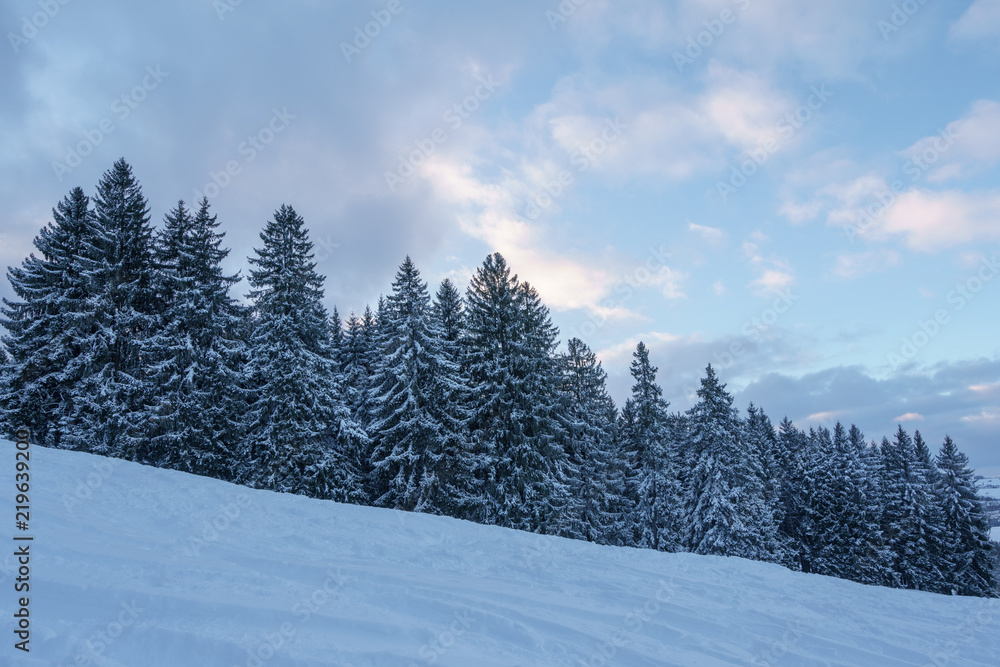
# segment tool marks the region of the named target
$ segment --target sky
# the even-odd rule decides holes
[[[637,341],[645,341],[671,409],[687,410],[709,362],[744,410],[753,401],[777,422],[786,415],[801,427],[856,423],[870,439],[917,428],[935,450],[949,433],[980,473],[1000,476],[1000,161],[1000,3],[989,0],[947,2],[867,0],[555,0],[484,3],[384,0],[345,3],[208,0],[151,3],[2,0],[0,62],[0,267],[20,264],[56,204],[76,185],[89,193],[117,158],[126,157],[143,187],[156,225],[176,202],[208,196],[232,250],[226,267],[244,274],[263,225],[283,202],[291,205],[307,220],[328,302],[346,316],[376,302],[408,254],[434,289],[447,276],[463,286],[488,253],[500,251],[519,277],[537,287],[564,339],[578,336],[599,354],[619,404],[630,392],[629,362]]]

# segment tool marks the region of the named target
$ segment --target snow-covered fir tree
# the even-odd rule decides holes
[[[564,435],[556,415],[559,402],[557,368],[552,355],[555,344],[556,331],[533,289],[520,282],[498,252],[487,257],[472,279],[466,298],[467,335],[466,340],[467,367],[476,402],[470,420],[471,441],[478,460],[477,481],[483,490],[477,520],[487,523],[528,530],[545,531],[558,506],[565,502],[564,457],[561,440]]]
[[[248,347],[245,374],[251,398],[246,419],[247,438],[242,459],[244,482],[256,487],[349,501],[357,497],[361,482],[351,464],[350,454],[367,434],[355,423],[341,399],[340,377],[334,364],[323,297],[323,277],[316,273],[312,247],[303,219],[289,205],[281,205],[260,235],[263,245],[251,259],[250,281],[254,315],[253,330]]]
[[[41,256],[30,255],[20,266],[9,268],[8,277],[18,301],[4,300],[0,322],[9,333],[3,338],[5,362],[0,373],[0,423],[9,438],[21,427],[28,428],[33,442],[52,447],[83,446],[69,422],[74,413],[78,382],[90,372],[88,350],[83,346],[97,327],[91,314],[89,276],[100,254],[98,249],[104,242],[87,198],[81,188],[76,187],[53,210],[53,219],[33,241]]]
[[[775,528],[775,551],[772,555],[772,560],[787,565],[791,559],[791,552],[777,530],[784,520],[785,509],[782,496],[786,478],[784,467],[784,455],[772,422],[763,409],[750,403],[747,412],[747,418],[743,423],[745,440],[749,455],[756,459],[762,480],[765,506],[770,517],[770,522]]]
[[[231,478],[237,456],[237,448],[242,438],[241,418],[245,403],[241,374],[245,345],[241,337],[245,314],[228,292],[240,280],[239,275],[226,275],[220,265],[230,251],[221,247],[224,234],[219,232],[216,216],[210,214],[208,200],[204,198],[195,213],[189,211],[182,200],[167,214],[156,244],[158,297],[163,309],[161,325],[147,346],[153,390],[151,399],[150,458],[157,465],[222,479]]]
[[[156,275],[153,254],[154,240],[147,202],[129,164],[120,158],[99,182],[94,199],[95,222],[99,230],[96,260],[87,272],[88,302],[92,325],[89,335],[80,342],[86,356],[87,371],[76,385],[73,415],[68,418],[77,448],[143,462],[150,462],[148,406],[153,389],[148,361],[147,347],[159,324],[159,304],[156,298]]]
[[[562,510],[562,534],[566,537],[607,543],[610,535],[619,531],[624,500],[622,485],[624,471],[615,459],[615,430],[616,408],[606,389],[606,374],[596,356],[580,339],[575,337],[568,340],[566,352],[559,357],[561,376],[560,388],[564,401],[560,414],[567,435],[563,442],[570,469],[574,473],[569,483],[569,500]]]
[[[457,365],[445,354],[443,330],[431,315],[427,286],[408,256],[398,270],[391,294],[384,302],[379,324],[378,347],[379,352],[373,384],[372,401],[375,410],[371,430],[373,441],[372,465],[378,506],[432,513],[455,513],[467,491],[461,487],[470,476],[466,439],[465,415],[460,402],[453,400],[456,395],[461,397],[465,388]]]
[[[358,440],[354,449],[350,454],[353,469],[357,470],[361,483],[361,491],[366,503],[373,503],[376,497],[372,472],[372,442],[370,430],[374,412],[371,400],[371,390],[377,354],[374,337],[375,330],[374,317],[370,309],[366,307],[363,317],[359,318],[352,312],[347,319],[342,343],[338,355],[342,384],[342,395],[353,421],[366,432],[365,438]]]
[[[885,503],[882,525],[887,544],[892,554],[892,565],[897,584],[902,587],[921,590],[938,591],[943,588],[945,578],[941,563],[935,557],[941,538],[937,507],[934,501],[934,490],[926,466],[920,459],[909,434],[899,425],[893,441],[883,440],[883,492]]]
[[[968,458],[957,447],[951,438],[946,436],[936,460],[939,475],[937,482],[942,503],[943,529],[946,541],[946,551],[945,560],[947,564],[944,584],[947,588],[946,592],[984,597],[997,595],[995,554],[989,539],[989,527],[982,503],[976,490],[973,470],[968,467]]]
[[[700,554],[729,555],[768,561],[776,552],[776,528],[767,504],[759,463],[744,442],[741,422],[732,404],[733,400],[709,364],[697,394],[700,400],[687,412],[686,447],[690,448],[693,465],[685,489],[686,524],[683,530],[683,543],[689,551]]]
[[[668,411],[669,404],[662,398],[662,390],[656,382],[657,368],[650,363],[648,348],[640,341],[633,355],[631,372],[634,382],[630,396],[627,400],[627,416],[619,425],[620,444],[629,459],[631,470],[628,478],[631,489],[627,495],[633,499],[632,518],[635,545],[663,551],[676,551],[680,547],[681,497],[676,461],[677,456],[674,431]]]

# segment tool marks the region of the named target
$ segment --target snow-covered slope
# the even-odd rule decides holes
[[[980,496],[984,498],[1000,499],[1000,478],[981,478],[983,477],[977,479],[978,491]]]
[[[251,490],[211,480],[75,453],[32,448],[32,650],[28,657],[13,649],[13,557],[1,562],[2,665],[202,666],[425,665],[1000,665],[1000,602],[874,588],[743,560],[610,548],[428,516],[349,506]],[[13,515],[13,445],[0,443],[0,497]]]

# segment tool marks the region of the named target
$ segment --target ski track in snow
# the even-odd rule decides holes
[[[38,666],[90,664],[114,667],[201,665],[235,666],[590,665],[1000,665],[1000,602],[870,587],[744,560],[606,547],[431,516],[344,505],[249,489],[213,480],[83,454],[32,447],[32,653],[13,650],[13,559],[0,561],[1,665]],[[13,513],[13,444],[0,443],[0,493]]]

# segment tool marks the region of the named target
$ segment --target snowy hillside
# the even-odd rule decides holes
[[[978,492],[984,503],[984,507],[988,515],[991,527],[991,539],[996,542],[1000,542],[1000,478],[977,478]]]
[[[988,498],[1000,500],[1000,478],[978,478],[977,481],[979,493],[983,498]]]
[[[13,557],[2,560],[0,608],[3,617],[0,665],[200,666],[437,665],[1000,665],[1000,602],[869,587],[743,560],[610,548],[428,516],[350,506],[246,489],[213,480],[75,453],[32,448],[32,650],[29,658],[12,648]],[[0,443],[0,496],[13,514],[13,445]]]

